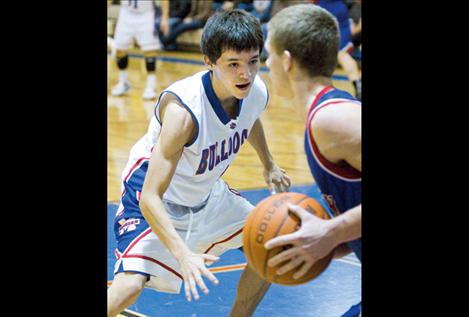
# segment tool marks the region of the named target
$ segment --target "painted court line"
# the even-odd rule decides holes
[[[127,309],[123,311],[118,315],[118,317],[122,316],[129,317],[149,317],[146,315],[144,315],[133,311],[128,309]]]
[[[209,268],[209,271],[216,274],[219,273],[230,272],[234,271],[243,270],[247,264],[245,261],[244,263],[222,266]],[[361,267],[361,263],[357,262],[347,259],[341,258],[343,259],[334,259],[334,261],[338,261],[352,265],[356,266]],[[110,286],[112,283],[112,281],[107,281],[107,286]]]

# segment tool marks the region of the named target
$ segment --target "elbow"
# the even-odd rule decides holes
[[[146,218],[149,212],[152,198],[147,194],[144,194],[144,192],[142,192],[139,202],[139,207],[143,216]]]
[[[161,196],[155,193],[150,192],[143,190],[142,190],[139,201],[139,207],[143,216],[146,218],[150,214],[152,209],[153,209],[152,206],[158,205],[158,200],[162,201],[162,200]]]

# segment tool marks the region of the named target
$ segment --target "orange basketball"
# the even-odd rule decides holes
[[[276,267],[268,267],[267,263],[269,259],[289,247],[278,247],[270,250],[264,249],[264,244],[269,240],[275,237],[291,233],[299,229],[300,223],[300,219],[295,215],[288,212],[287,203],[297,205],[323,219],[330,219],[330,217],[318,201],[303,194],[291,192],[285,192],[269,196],[263,200],[252,210],[247,219],[243,231],[244,250],[249,266],[260,276],[264,279],[270,282],[285,285],[294,285],[306,283],[316,277],[326,269],[332,259],[333,252],[324,258],[317,261],[301,279],[294,279],[293,275],[301,266],[294,269],[280,276],[276,274],[276,270],[288,262],[279,263]]]

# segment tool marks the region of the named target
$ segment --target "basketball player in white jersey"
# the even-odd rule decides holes
[[[268,102],[267,87],[257,73],[259,69],[259,55],[263,45],[261,26],[256,18],[244,11],[234,10],[227,12],[218,12],[208,20],[202,35],[201,48],[208,71],[203,71],[174,83],[160,94],[147,134],[136,143],[131,150],[128,164],[123,173],[121,202],[116,214],[114,230],[117,242],[114,280],[108,291],[108,316],[114,316],[134,302],[144,287],[167,293],[179,293],[183,282],[185,295],[188,301],[199,299],[198,287],[205,295],[209,292],[203,277],[216,284],[218,279],[205,267],[227,250],[242,247],[242,230],[246,217],[254,207],[220,178],[238,153],[242,144],[248,141],[254,147],[264,167],[264,177],[271,190],[287,191],[291,184],[289,177],[274,162],[267,145],[260,117]],[[255,307],[270,286],[247,267],[241,277],[232,316],[249,316],[243,307]]]
[[[114,96],[120,96],[126,93],[131,87],[128,77],[127,71],[128,61],[128,51],[133,45],[134,38],[143,52],[145,60],[147,75],[147,80],[143,95],[143,99],[153,99],[157,97],[155,89],[156,83],[156,64],[157,50],[161,49],[161,44],[158,37],[154,35],[155,5],[154,0],[121,0],[120,10],[115,32],[114,44],[116,49],[116,62],[119,69],[119,80],[116,86],[112,89],[111,94]],[[164,34],[168,34],[169,5],[169,1],[160,1],[162,8],[162,15],[160,28]]]

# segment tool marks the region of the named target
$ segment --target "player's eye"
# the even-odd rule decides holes
[[[231,67],[235,68],[239,66],[239,64],[237,63],[231,63],[230,62],[229,67]]]

